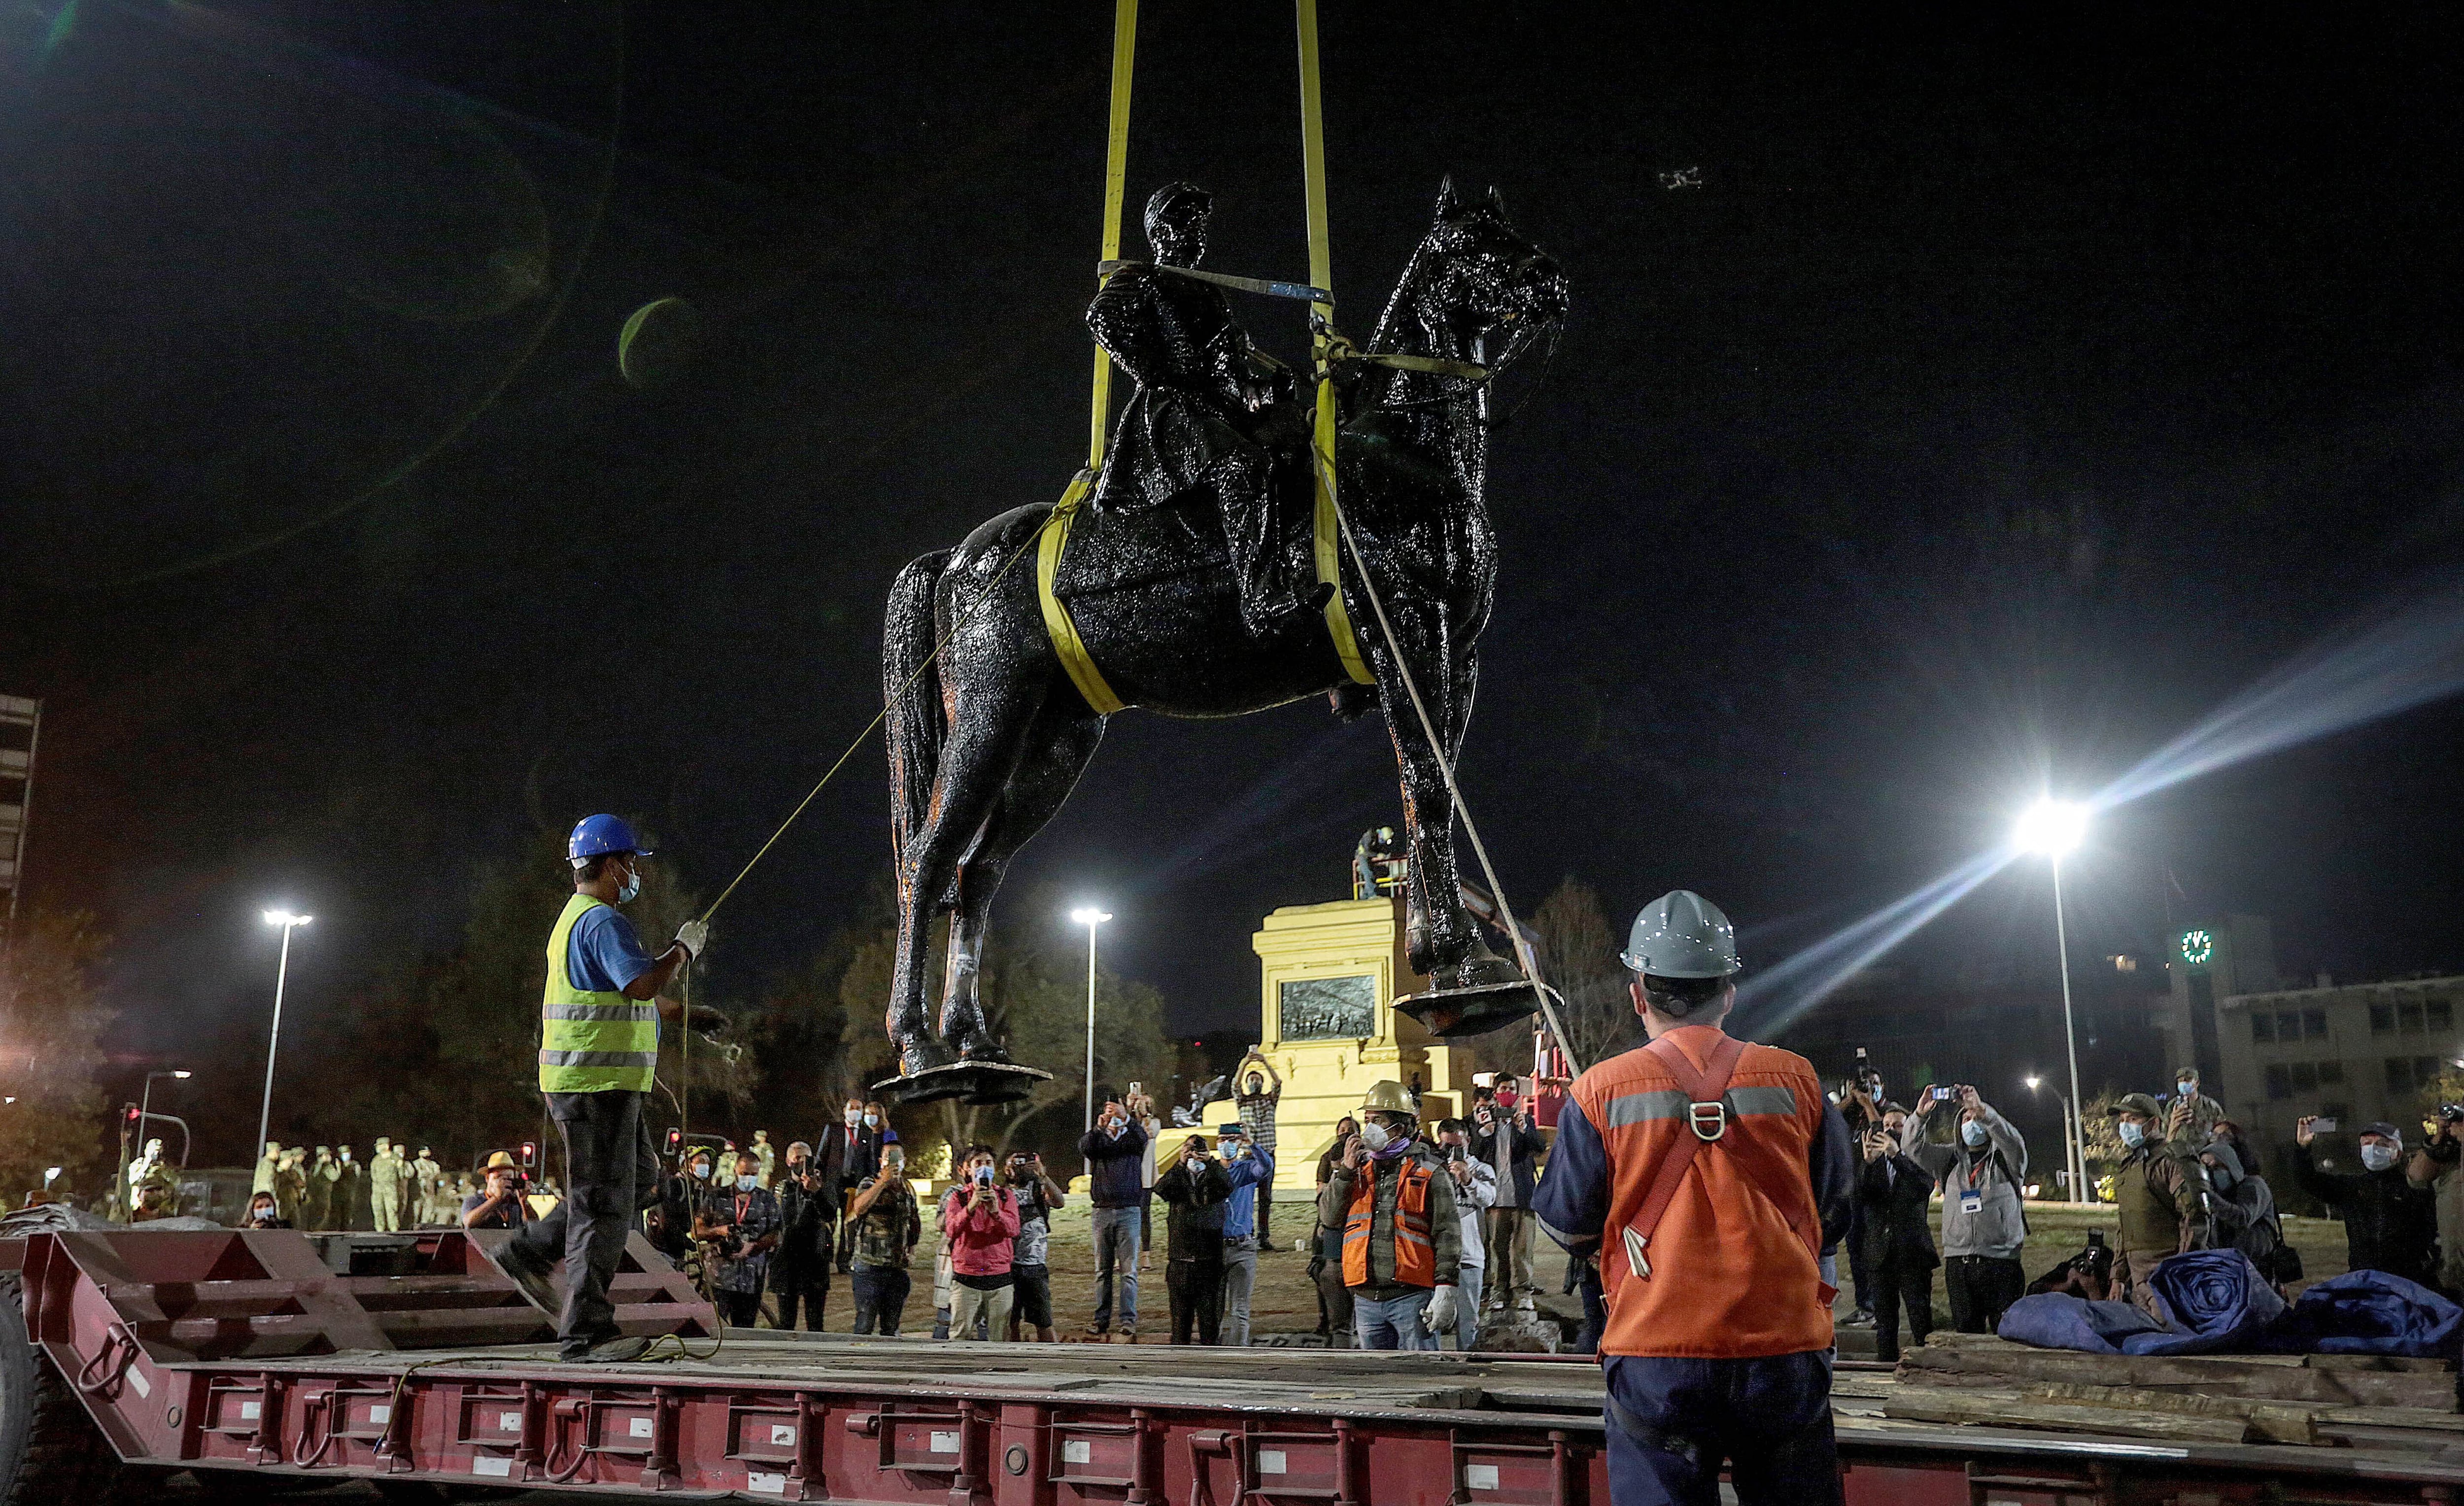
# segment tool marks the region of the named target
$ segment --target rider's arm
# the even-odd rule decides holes
[[[1161,337],[1154,284],[1157,274],[1129,269],[1113,275],[1098,292],[1088,309],[1087,322],[1091,334],[1111,358],[1144,388],[1187,386],[1191,373],[1182,371],[1169,342]]]

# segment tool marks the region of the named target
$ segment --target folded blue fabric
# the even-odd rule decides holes
[[[2165,1332],[2160,1325],[2132,1304],[2116,1301],[2094,1301],[2065,1294],[2049,1293],[2023,1296],[2007,1309],[1996,1331],[2000,1338],[2035,1346],[2110,1354],[2123,1352],[2117,1342],[2137,1335]]]
[[[2284,1320],[2268,1335],[2267,1348],[2277,1352],[2365,1353],[2425,1358],[2456,1359],[2464,1325],[2464,1308],[2413,1281],[2383,1272],[2365,1270],[2347,1273],[2312,1285],[2300,1295]]]
[[[2158,1309],[2170,1332],[2135,1335],[2122,1341],[2123,1353],[2150,1355],[2194,1354],[2259,1348],[2264,1332],[2286,1313],[2286,1303],[2246,1255],[2237,1250],[2208,1250],[2175,1255],[2158,1263],[2149,1277]]]

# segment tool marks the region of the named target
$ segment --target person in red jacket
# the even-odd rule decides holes
[[[1006,1341],[1008,1317],[1014,1301],[1012,1279],[1014,1242],[1022,1227],[1015,1194],[995,1180],[995,1155],[990,1146],[978,1144],[968,1151],[961,1179],[945,1197],[940,1214],[952,1262],[953,1295],[950,1333],[957,1337],[972,1337],[979,1318],[983,1318],[990,1340]]]
[[[1726,1458],[1740,1506],[1837,1506],[1842,1495],[1830,1408],[1833,1290],[1821,1279],[1818,1256],[1846,1228],[1854,1170],[1846,1125],[1802,1056],[1729,1037],[1720,1027],[1734,1002],[1738,961],[1729,920],[1697,894],[1676,890],[1641,912],[1621,960],[1637,976],[1630,990],[1650,1044],[1592,1067],[1573,1083],[1533,1207],[1543,1229],[1575,1257],[1594,1263],[1605,1290],[1606,1321],[1600,1341],[1613,1506],[1689,1506],[1714,1498]]]

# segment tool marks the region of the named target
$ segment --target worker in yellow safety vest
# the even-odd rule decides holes
[[[618,907],[639,895],[646,851],[627,821],[603,813],[579,822],[567,843],[575,890],[547,940],[538,1081],[564,1141],[567,1160],[566,1198],[545,1218],[529,1224],[496,1253],[498,1264],[542,1310],[558,1312],[561,1359],[618,1363],[642,1358],[650,1340],[619,1335],[607,1288],[637,1213],[657,1197],[658,1164],[642,1100],[654,1082],[661,1020],[681,1021],[684,1006],[659,995],[706,942],[705,921],[686,921],[670,946],[653,959]],[[548,1275],[559,1258],[565,1263],[566,1290],[560,1312]],[[690,1023],[706,1030],[725,1024],[717,1012],[699,1008]]]

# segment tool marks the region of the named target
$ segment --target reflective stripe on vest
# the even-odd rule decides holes
[[[1427,1204],[1431,1173],[1425,1163],[1410,1160],[1402,1172],[1393,1218],[1393,1283],[1426,1288],[1434,1287],[1435,1259]],[[1343,1270],[1346,1286],[1377,1285],[1373,1274],[1372,1249],[1377,1184],[1377,1162],[1368,1160],[1355,1175],[1355,1192],[1347,1211],[1343,1247]]]
[[[543,1092],[650,1091],[657,1062],[658,1020],[656,1001],[634,1001],[618,992],[585,992],[574,986],[567,967],[572,930],[581,918],[604,901],[578,893],[571,897],[548,939],[538,1079]]]

